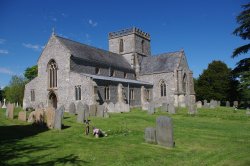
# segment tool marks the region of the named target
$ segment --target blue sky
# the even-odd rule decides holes
[[[128,0],[124,1],[112,0],[60,0],[0,0],[0,87],[6,86],[9,82],[12,75],[22,75],[25,69],[36,64],[43,48],[50,36],[54,27],[57,35],[61,36],[100,48],[108,49],[108,32],[115,31],[134,26],[139,28],[151,34],[151,49],[153,55],[166,52],[178,51],[183,48],[188,59],[189,66],[194,73],[194,77],[198,77],[212,60],[220,60],[225,62],[229,67],[233,68],[237,61],[245,57],[249,57],[249,53],[234,59],[230,57],[234,48],[247,43],[240,38],[232,35],[232,32],[237,26],[235,17],[242,11],[241,4],[247,4],[248,0],[161,0],[148,1],[144,0]]]

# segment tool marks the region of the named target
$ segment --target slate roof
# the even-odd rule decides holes
[[[179,65],[181,58],[183,54],[183,51],[177,51],[179,52],[165,53],[159,55],[151,56],[143,58],[142,62],[141,63],[141,70],[140,75],[151,74],[155,73],[168,72],[173,72]]]
[[[74,61],[79,61],[77,60],[93,63],[97,65],[102,65],[116,69],[119,69],[129,71],[133,71],[133,70],[130,65],[123,56],[101,49],[97,48],[87,45],[77,42],[58,36],[55,37],[70,51],[70,52],[73,57],[71,60]],[[81,64],[75,62],[74,66],[77,70],[81,68]]]

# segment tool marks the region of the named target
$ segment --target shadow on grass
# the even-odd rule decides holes
[[[53,158],[50,158],[51,154],[45,153],[51,149],[57,149],[58,147],[53,144],[39,145],[33,145],[32,143],[28,144],[21,140],[31,137],[44,132],[48,131],[47,127],[36,126],[32,125],[15,125],[11,126],[0,126],[0,161],[0,165],[16,165],[20,166],[33,165],[59,165],[57,164],[66,165],[64,164],[81,165],[86,164],[89,162],[80,160],[78,156],[72,154]],[[36,153],[44,153],[36,157],[31,156]],[[64,126],[65,129],[71,126]]]

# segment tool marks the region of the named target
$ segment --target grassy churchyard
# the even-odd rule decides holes
[[[17,120],[17,113],[20,109],[15,109],[15,120],[10,120],[5,118],[5,111],[1,108],[0,117],[0,165],[58,165],[138,165],[142,166],[149,165],[182,165],[250,165],[250,116],[247,116],[245,110],[240,110],[234,111],[233,108],[220,107],[213,109],[198,109],[198,115],[193,117],[188,115],[186,109],[179,109],[177,114],[173,115],[166,113],[158,112],[153,115],[149,115],[145,112],[138,109],[134,109],[129,113],[115,114],[111,114],[110,118],[103,118],[91,117],[91,125],[104,130],[108,135],[107,137],[99,138],[84,135],[84,129],[82,124],[76,123],[76,116],[66,113],[63,121],[64,127],[61,131],[35,127],[28,123]],[[144,129],[150,126],[155,127],[156,119],[159,115],[164,115],[173,117],[175,147],[171,149],[152,144],[148,144],[144,142]]]

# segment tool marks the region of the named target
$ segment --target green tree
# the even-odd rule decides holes
[[[238,78],[240,81],[239,90],[241,93],[241,100],[250,100],[250,58],[246,58],[241,60],[235,65],[237,65],[235,69],[233,71],[234,76]],[[242,6],[244,10],[238,15],[236,19],[239,26],[234,30],[233,34],[240,37],[244,40],[248,40],[249,42],[250,36],[250,3],[247,4]],[[241,54],[244,54],[248,52],[250,48],[250,43],[247,44],[242,46],[235,49],[232,55],[233,58]]]
[[[29,81],[33,79],[37,76],[38,72],[38,67],[36,64],[35,66],[29,67],[26,69],[24,75]]]
[[[223,101],[230,99],[233,100],[238,96],[237,91],[237,82],[231,75],[231,69],[227,67],[227,66],[224,62],[218,61],[213,61],[213,62],[209,64],[207,69],[203,71],[203,72],[199,77],[195,83],[195,88],[196,92],[197,100],[209,100],[213,99]],[[234,94],[234,96],[232,95],[230,94]]]
[[[250,38],[250,2],[249,4],[243,5],[242,6],[244,9],[237,17],[236,19],[238,24],[240,24],[240,26],[235,29],[233,33],[234,35],[239,36],[244,40],[249,40]],[[235,57],[243,53],[247,53],[249,51],[250,47],[250,43],[247,44],[242,46],[241,46],[235,49],[232,55],[232,57]]]
[[[21,76],[12,76],[11,80],[9,84],[9,85],[4,88],[4,95],[7,101],[13,103],[19,102],[17,103],[21,104],[22,103],[24,95],[24,90],[26,82],[27,82],[25,78]]]

